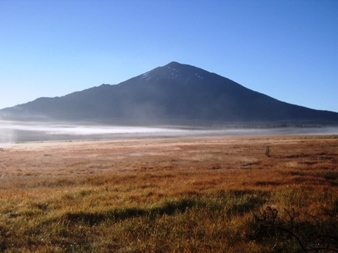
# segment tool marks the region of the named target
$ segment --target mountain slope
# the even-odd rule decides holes
[[[156,68],[148,72],[130,79],[117,85],[103,85],[67,95],[62,97],[48,98],[40,98],[32,102],[1,110],[0,115],[17,119],[31,118],[31,117],[43,119],[73,121],[106,122],[120,124],[179,124],[194,125],[217,124],[265,124],[269,125],[278,124],[338,124],[338,113],[315,110],[282,102],[265,95],[246,88],[226,78],[189,65],[180,64],[176,62],[172,62],[165,66]]]

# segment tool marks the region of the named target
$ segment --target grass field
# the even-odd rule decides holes
[[[164,138],[63,142],[25,143],[0,148],[0,252],[338,252],[338,136],[273,136]]]

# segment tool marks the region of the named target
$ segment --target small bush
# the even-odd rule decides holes
[[[290,210],[284,209],[284,217],[280,217],[277,209],[267,206],[264,210],[254,215],[253,231],[250,235],[250,238],[260,243],[270,244],[272,246],[273,252],[281,252],[276,249],[284,248],[285,252],[293,252],[296,243],[299,246],[297,251],[308,252],[338,252],[338,222],[337,217],[315,216],[305,213],[297,213],[293,208]]]

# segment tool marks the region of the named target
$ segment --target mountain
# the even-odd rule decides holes
[[[172,62],[167,65],[157,68],[116,85],[109,85],[105,84],[61,97],[47,98],[39,98],[31,102],[0,110],[0,117],[9,119],[36,120],[80,121],[129,125],[187,125],[191,126],[246,125],[254,126],[259,125],[273,126],[290,125],[324,125],[331,124],[338,125],[338,113],[326,111],[315,110],[283,102],[247,88],[229,79],[193,66]]]

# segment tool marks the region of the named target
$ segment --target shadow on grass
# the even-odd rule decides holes
[[[128,219],[137,217],[146,216],[152,218],[163,215],[172,215],[175,213],[183,213],[189,208],[196,206],[196,201],[191,199],[182,199],[178,200],[167,200],[163,201],[160,205],[148,208],[143,208],[133,207],[121,209],[110,210],[102,212],[88,212],[82,211],[78,212],[66,213],[63,218],[64,219],[71,222],[82,222],[87,224],[91,226],[98,224],[102,222],[111,221],[116,221]]]
[[[262,206],[266,201],[267,196],[264,191],[260,194],[244,191],[243,192],[239,191],[234,192],[230,191],[225,193],[223,192],[219,194],[206,197],[180,198],[182,199],[165,200],[152,206],[144,208],[137,207],[133,207],[109,210],[98,212],[88,212],[84,211],[74,212],[69,212],[63,215],[60,219],[73,223],[81,222],[91,226],[104,222],[113,222],[140,217],[146,217],[152,219],[154,219],[159,216],[166,215],[174,215],[180,213],[184,213],[192,208],[205,209],[212,212],[225,212],[227,215],[236,214],[242,215]]]

